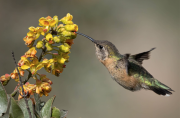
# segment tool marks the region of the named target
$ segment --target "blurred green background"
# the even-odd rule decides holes
[[[70,12],[74,17],[73,22],[79,25],[79,31],[99,40],[108,40],[115,44],[119,50],[121,54],[128,53],[134,54],[149,50],[154,47],[158,48],[151,53],[151,58],[143,63],[143,66],[156,78],[176,91],[169,97],[163,97],[156,94],[154,92],[143,90],[137,92],[133,92],[126,90],[120,86],[113,80],[111,78],[107,70],[96,58],[94,45],[90,41],[80,35],[75,39],[70,56],[70,61],[67,65],[63,73],[58,78],[48,73],[47,75],[53,82],[52,91],[48,97],[41,97],[44,101],[56,94],[55,106],[61,109],[65,109],[69,111],[68,118],[151,118],[180,118],[180,94],[179,90],[180,78],[179,72],[180,48],[180,37],[179,33],[180,29],[180,0],[35,0],[31,0],[27,1],[23,0],[2,0],[0,3],[0,56],[0,75],[7,73],[11,73],[14,69],[14,63],[11,54],[11,50],[14,50],[17,62],[20,58],[28,49],[24,44],[23,38],[28,31],[28,27],[38,25],[38,19],[42,17],[58,15],[60,19]],[[16,84],[12,79],[6,88],[8,93],[12,92]],[[46,73],[44,70],[40,73]]]

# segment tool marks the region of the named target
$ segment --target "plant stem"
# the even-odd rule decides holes
[[[25,101],[27,110],[28,110],[29,117],[32,118],[31,112],[29,106],[28,105],[28,101],[26,97],[27,97],[27,94],[25,94],[23,86],[24,83],[22,81],[18,67],[15,59],[14,52],[12,52],[12,55],[15,63],[15,67],[16,67],[18,72],[20,83],[20,87],[21,85],[23,95],[22,95]]]
[[[43,56],[46,51],[46,47],[45,47],[41,49],[43,50],[42,51],[40,56],[38,60],[40,62]]]
[[[55,55],[51,52],[47,52],[43,54],[45,55],[50,54],[51,55]]]
[[[12,98],[13,97],[16,95],[19,88],[19,83],[15,88],[13,92],[11,94]]]
[[[11,94],[12,98],[13,97],[17,94],[18,89],[19,91],[20,86],[18,84],[15,89]],[[32,78],[32,73],[28,70],[26,70],[30,73],[29,74],[27,78],[24,82],[24,85],[30,78],[31,76]]]
[[[32,78],[32,73],[28,70],[27,70],[29,73],[27,78],[24,82],[24,85],[30,78],[31,76]]]

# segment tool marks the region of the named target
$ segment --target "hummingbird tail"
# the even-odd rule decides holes
[[[162,83],[157,80],[155,80],[153,85],[155,86],[151,86],[150,89],[154,91],[156,93],[160,95],[167,96],[169,96],[173,93],[170,91],[175,91],[173,90],[169,87]]]

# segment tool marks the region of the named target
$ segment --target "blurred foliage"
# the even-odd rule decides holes
[[[2,84],[0,82],[0,105],[1,109],[0,112],[0,116],[3,118],[29,118],[29,116],[26,105],[25,104],[25,100],[23,99],[16,101],[12,96],[8,97],[9,96],[4,89]],[[44,102],[41,102],[39,95],[35,93],[33,97],[30,99],[28,99],[28,105],[29,105],[32,116],[32,118],[65,118],[67,114],[67,111],[65,111],[61,110],[61,111],[57,108],[56,107],[52,107],[53,102],[55,98],[55,96],[54,96],[51,98],[44,104]],[[10,107],[10,109],[11,110],[7,111],[8,106]],[[8,102],[9,101],[11,102]]]

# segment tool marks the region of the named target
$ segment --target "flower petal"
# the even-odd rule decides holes
[[[27,65],[23,65],[22,64],[21,69],[25,70],[31,67]]]

